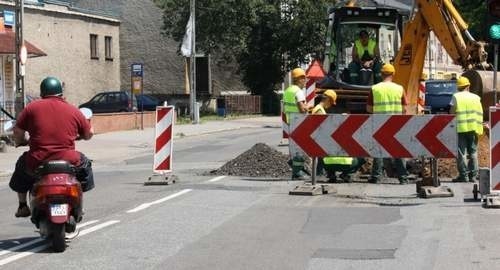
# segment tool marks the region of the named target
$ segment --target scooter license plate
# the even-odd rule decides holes
[[[50,206],[51,216],[66,216],[68,211],[68,205],[66,204],[53,204],[51,205]]]

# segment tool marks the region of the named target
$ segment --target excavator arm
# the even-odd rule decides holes
[[[485,67],[487,55],[484,49],[484,43],[475,41],[469,33],[467,24],[463,19],[455,8],[450,0],[415,0],[415,6],[416,10],[410,20],[405,26],[400,49],[395,58],[394,65],[397,71],[393,80],[400,84],[405,88],[410,107],[415,109],[409,111],[415,113],[418,94],[419,79],[423,70],[428,38],[431,31],[433,32],[449,55],[453,59],[454,63],[461,66],[465,71],[480,66]]]

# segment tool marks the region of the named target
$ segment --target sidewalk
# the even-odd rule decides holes
[[[150,153],[154,144],[155,128],[149,128],[142,130],[131,130],[112,132],[101,134],[96,134],[90,141],[78,141],[76,146],[77,150],[81,151],[99,164],[103,164],[107,165],[119,163],[126,159]],[[196,125],[190,124],[178,125],[174,126],[173,131],[174,140],[182,138],[232,130],[268,126],[279,128],[281,127],[281,117],[256,117],[252,118],[229,120],[209,121]],[[6,153],[0,153],[0,181],[3,181],[9,177],[15,167],[15,163],[22,152],[27,151],[28,147],[23,147],[17,148],[9,146]]]

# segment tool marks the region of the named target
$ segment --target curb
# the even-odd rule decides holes
[[[205,135],[210,134],[222,132],[236,130],[246,128],[253,128],[250,126],[244,126],[246,127],[242,127],[228,128],[220,129],[209,131],[196,133],[187,135],[181,132],[175,134],[173,137],[178,139],[181,138],[188,137],[192,137],[201,135]]]

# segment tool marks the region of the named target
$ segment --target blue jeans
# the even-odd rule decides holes
[[[469,131],[471,132],[458,133],[458,145],[457,166],[459,174],[459,178],[466,179],[467,175],[471,179],[477,177],[478,171],[478,156],[477,152],[478,142],[478,135],[473,131]],[[466,153],[468,157],[467,167],[466,165]]]

